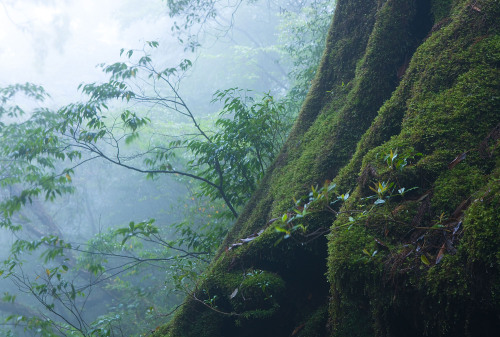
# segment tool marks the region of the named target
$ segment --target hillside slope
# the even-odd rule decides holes
[[[300,115],[286,144],[228,235],[217,257],[172,321],[155,332],[155,336],[185,337],[232,336],[314,337],[319,336],[494,336],[500,327],[500,284],[499,280],[500,244],[500,148],[500,2],[495,0],[338,0],[323,59]],[[282,215],[293,216],[294,200],[311,193],[311,187],[331,181],[332,192],[313,192],[307,215],[300,200],[294,208],[305,217],[283,222]],[[275,227],[293,231],[300,224],[307,226],[307,232],[294,231],[288,239]],[[329,211],[323,200],[335,201],[342,193],[344,202],[336,202]],[[256,238],[240,246],[230,247],[233,243],[251,236]]]

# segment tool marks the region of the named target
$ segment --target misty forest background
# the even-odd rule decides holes
[[[0,2],[0,215],[0,319],[1,336],[144,336],[168,320],[197,283],[228,230],[286,138],[306,94],[321,57],[335,3],[324,0],[155,0],[145,1],[4,0]]]

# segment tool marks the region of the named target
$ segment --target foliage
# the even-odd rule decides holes
[[[183,22],[179,23],[175,22],[171,28],[172,32],[177,33],[179,42],[186,44],[186,48],[192,51],[201,46],[199,35],[213,23],[218,16],[220,11],[231,10],[233,14],[238,8],[242,4],[243,0],[231,0],[226,3],[219,0],[184,0],[178,1],[170,0],[166,0],[170,17],[179,17]],[[250,3],[255,0],[249,0]],[[184,41],[185,37],[188,40]]]
[[[284,108],[269,95],[264,95],[259,102],[248,105],[253,100],[245,95],[239,98],[236,94],[243,92],[236,89],[230,89],[216,93],[214,100],[219,101],[224,100],[224,107],[213,131],[207,133],[177,90],[175,79],[179,73],[187,70],[191,65],[190,61],[184,60],[176,67],[157,71],[153,65],[150,56],[146,54],[133,64],[117,63],[103,67],[104,72],[111,74],[109,82],[102,84],[89,84],[82,86],[82,91],[91,98],[87,103],[72,104],[61,109],[58,113],[59,120],[53,126],[51,130],[62,139],[67,149],[72,149],[81,156],[83,150],[93,157],[99,157],[118,165],[153,176],[160,174],[174,174],[192,178],[200,181],[204,187],[203,193],[213,199],[219,198],[223,199],[233,216],[237,215],[236,209],[254,188],[280,146],[289,129],[289,122],[284,114]],[[167,136],[166,139],[157,139],[142,152],[131,155],[123,155],[123,147],[140,137],[141,132],[150,132],[151,122],[149,117],[143,116],[126,108],[116,118],[105,114],[109,103],[115,100],[134,104],[138,103],[161,107],[187,119],[192,125],[191,133],[184,135]],[[142,75],[151,80],[151,93],[131,90],[135,82]],[[183,157],[194,157],[183,167],[175,168],[173,162],[180,150],[188,151]],[[142,157],[145,166],[141,167],[135,163],[127,163],[132,158]],[[109,143],[114,154],[106,152],[111,149],[104,147],[102,143]],[[160,88],[171,93],[160,96],[158,92]],[[255,129],[261,127],[261,137],[256,137]],[[131,50],[125,53],[130,60],[135,52]],[[155,42],[148,42],[152,49],[159,45]],[[224,115],[232,115],[233,119],[221,117]]]
[[[294,10],[287,10],[285,4],[281,19],[280,32],[281,47],[288,56],[292,65],[289,76],[292,80],[292,84],[287,93],[287,100],[292,107],[298,110],[305,98],[320,62],[324,49],[327,34],[334,8],[333,2],[329,1],[314,0],[309,2],[304,2],[303,6]]]
[[[291,122],[286,113],[285,108],[280,102],[276,102],[272,96],[266,94],[256,103],[252,97],[246,96],[250,93],[236,88],[215,92],[214,101],[224,102],[224,107],[219,114],[219,118],[215,123],[216,131],[208,137],[208,141],[202,140],[185,141],[188,150],[192,151],[196,159],[188,163],[197,167],[208,167],[199,174],[207,179],[218,184],[224,179],[223,187],[231,204],[235,206],[242,205],[249,197],[273,160],[285,139],[291,126]],[[202,184],[204,194],[215,200],[216,196],[207,184]],[[218,157],[222,166],[223,175],[219,175],[218,170],[213,162],[213,157]],[[228,177],[238,177],[232,179]]]
[[[36,109],[28,116],[24,109],[18,105],[6,104],[17,94],[24,94],[39,101],[43,101],[47,95],[42,88],[30,84],[10,86],[1,90],[3,104],[0,117],[8,116],[0,125],[0,133],[2,137],[2,146],[0,150],[0,158],[2,162],[2,175],[0,180],[2,187],[11,186],[22,184],[25,188],[1,201],[3,216],[1,226],[15,230],[16,226],[11,225],[10,218],[14,212],[18,211],[20,207],[40,195],[44,195],[46,199],[52,200],[58,195],[71,192],[70,182],[73,171],[69,169],[62,170],[56,175],[52,174],[58,162],[67,158],[73,159],[79,156],[78,152],[72,151],[62,152],[58,146],[58,140],[50,131],[50,126],[55,118],[54,113],[45,109]],[[20,122],[14,122],[13,118],[27,118]]]
[[[60,195],[73,192],[71,185],[75,168],[90,160],[103,158],[116,164],[154,176],[160,173],[179,174],[205,183],[195,196],[206,195],[215,201],[222,196],[232,214],[236,214],[233,206],[242,204],[255,187],[278,150],[290,127],[282,106],[266,93],[260,101],[255,101],[246,90],[232,89],[217,92],[213,100],[225,102],[211,133],[205,133],[179,95],[172,105],[163,105],[176,111],[178,104],[183,104],[184,110],[198,132],[194,137],[169,141],[168,147],[156,145],[144,151],[146,170],[128,164],[129,157],[120,153],[120,146],[128,146],[137,141],[142,134],[150,134],[151,119],[125,108],[117,117],[107,114],[109,101],[118,98],[126,102],[150,100],[145,96],[129,90],[126,81],[138,76],[139,67],[150,69],[149,78],[164,79],[177,73],[177,69],[171,68],[155,74],[147,55],[139,60],[137,68],[120,63],[104,67],[105,71],[111,73],[110,82],[101,85],[91,84],[82,86],[82,91],[90,96],[89,102],[72,104],[56,112],[44,109],[31,112],[22,123],[14,120],[2,125],[1,134],[7,141],[3,143],[2,154],[8,161],[10,170],[3,180],[3,186],[15,187],[19,192],[2,201],[3,226],[12,230],[20,230],[21,226],[13,225],[12,218],[24,206],[33,203],[42,192],[50,202]],[[4,263],[3,276],[12,279],[24,291],[31,294],[53,315],[63,318],[60,329],[78,331],[85,336],[94,334],[109,335],[116,324],[127,325],[120,319],[104,317],[96,327],[87,324],[82,307],[92,288],[97,287],[104,291],[129,293],[133,283],[122,283],[116,275],[123,274],[134,280],[134,274],[147,273],[151,280],[157,278],[156,273],[140,267],[150,263],[170,263],[169,276],[173,281],[169,291],[165,292],[167,299],[172,292],[188,293],[226,232],[226,222],[220,221],[218,227],[205,226],[196,231],[188,221],[177,225],[178,240],[165,240],[153,220],[141,222],[130,222],[128,226],[90,241],[86,249],[65,242],[59,232],[33,240],[18,239],[13,245],[10,257]],[[34,280],[22,272],[25,254],[40,255],[49,266]],[[28,85],[4,89],[6,100],[19,90],[40,99],[44,98],[44,89]],[[180,160],[194,173],[180,171],[172,167],[171,160],[177,157],[180,149],[187,149],[192,155],[184,153]],[[122,298],[137,303],[137,308],[144,308],[145,290],[140,290],[140,296]],[[7,108],[5,113],[12,117],[20,117],[22,110],[18,108]],[[117,306],[116,315],[129,315],[132,307],[130,303],[126,308]],[[214,218],[223,219],[225,206],[214,211]],[[112,157],[106,153],[114,144],[117,155]],[[179,64],[180,71],[186,70],[190,63],[186,61]],[[165,80],[173,92],[178,95],[174,84]],[[128,51],[126,56],[133,57],[133,51]],[[149,42],[150,47],[158,46],[155,42]],[[151,282],[150,290],[159,283]],[[162,99],[157,97],[157,102],[163,103]],[[225,190],[231,191],[226,197]],[[140,240],[148,245],[142,246]]]
[[[149,53],[159,45],[156,41],[148,41],[145,50],[121,50],[127,61],[102,66],[104,72],[109,75],[109,81],[101,84],[93,83],[79,86],[89,100],[71,104],[56,111],[40,108],[27,112],[18,105],[9,105],[14,96],[20,94],[42,102],[48,96],[41,87],[30,84],[10,86],[0,90],[0,134],[3,142],[0,150],[2,195],[2,227],[21,232],[22,226],[32,231],[36,239],[19,236],[0,271],[0,275],[14,281],[19,288],[36,299],[47,315],[36,319],[35,305],[24,307],[28,314],[9,317],[17,320],[18,324],[45,336],[68,334],[80,336],[110,336],[122,333],[119,327],[132,331],[145,330],[145,325],[132,323],[138,321],[156,322],[177,309],[165,305],[174,297],[190,294],[227,231],[227,218],[235,217],[239,206],[243,205],[257,187],[280,149],[291,128],[292,115],[290,101],[299,106],[303,95],[283,101],[276,99],[269,93],[256,97],[249,91],[236,88],[216,91],[212,102],[223,106],[218,116],[197,117],[179,92],[180,81],[193,64],[185,59],[176,66],[156,70]],[[173,232],[154,224],[154,220],[131,222],[125,227],[101,233],[84,244],[71,243],[44,213],[38,215],[44,226],[26,225],[23,209],[38,207],[43,200],[52,201],[74,191],[73,183],[79,166],[98,158],[155,178],[162,174],[172,174],[181,179],[201,182],[193,196],[206,205],[197,209],[208,210],[198,222],[185,221],[173,226]],[[257,306],[248,312],[246,317],[271,316],[279,307],[273,298],[273,286],[282,291],[281,278],[263,271],[255,276],[256,285],[248,283],[254,278],[248,277],[242,287],[263,296],[265,304],[272,303],[265,311]],[[185,29],[202,26],[216,15],[215,1],[202,2],[208,6],[189,7],[195,2],[182,2],[168,2],[173,15],[186,14]],[[114,298],[107,314],[101,308],[92,314],[101,316],[94,322],[89,324],[85,306],[95,308],[95,304],[87,304],[93,291],[100,296]],[[156,129],[156,125],[164,126],[167,118],[179,121],[185,117],[189,123],[180,122],[184,133],[158,136],[166,129]],[[286,51],[298,57],[306,50],[317,63],[321,42],[320,38],[312,49],[295,49],[290,42]],[[37,258],[42,258],[43,264],[34,277],[23,272],[36,265]],[[309,81],[314,66],[308,63],[307,75],[295,75],[304,83]],[[194,50],[198,45],[196,39],[189,39],[188,48]],[[206,11],[207,16],[187,14],[191,10]],[[157,296],[166,279],[171,283]],[[326,32],[326,21],[322,21],[322,32]],[[146,88],[142,86],[145,81],[151,85]],[[166,270],[167,277],[157,270]],[[137,286],[147,281],[148,286]],[[23,305],[19,298],[15,304]]]

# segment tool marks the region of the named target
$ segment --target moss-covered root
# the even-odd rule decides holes
[[[329,279],[331,286],[330,316],[333,336],[496,336],[500,328],[500,196],[500,142],[500,34],[500,2],[491,0],[478,1],[449,1],[445,4],[432,1],[434,16],[440,18],[430,35],[414,54],[404,79],[390,100],[383,106],[371,127],[364,136],[352,161],[336,179],[344,186],[355,188],[345,209],[368,210],[374,203],[362,198],[374,193],[367,187],[377,182],[392,183],[399,187],[419,187],[408,195],[388,201],[371,213],[362,224],[354,226],[348,231],[333,231],[329,244]],[[406,158],[404,170],[397,170],[384,159],[387,154],[397,150],[400,159]],[[337,218],[333,228],[343,225],[349,220],[347,216]],[[388,138],[383,132],[396,132]]]

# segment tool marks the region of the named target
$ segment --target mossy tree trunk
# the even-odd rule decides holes
[[[500,284],[499,280],[500,248],[500,148],[500,2],[493,0],[466,1],[462,0],[338,0],[324,55],[314,83],[288,140],[227,237],[218,255],[174,319],[156,332],[156,336],[303,336],[495,336],[500,327]],[[308,232],[331,227],[330,235],[302,244],[295,237],[280,241],[282,234],[276,232],[271,219],[278,218],[293,206],[292,199],[308,193],[311,185],[323,185],[325,180],[334,180],[339,193],[351,193],[338,218],[320,212],[307,218]],[[378,183],[409,190],[374,207],[370,186]],[[265,231],[249,243],[227,250],[231,244],[261,230]],[[397,153],[399,164],[386,160],[389,153]]]

